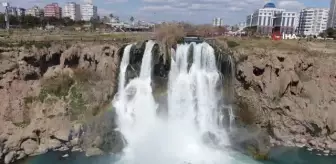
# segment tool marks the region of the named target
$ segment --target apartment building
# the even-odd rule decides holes
[[[76,2],[68,2],[64,7],[63,13],[63,17],[68,17],[73,20],[76,21],[80,20],[81,19],[80,6],[81,5],[74,3]]]
[[[317,36],[322,32],[327,29],[328,20],[329,14],[329,9],[327,8],[307,8],[300,11],[300,17],[298,30],[299,34],[304,35],[312,35]]]
[[[90,3],[83,4],[81,8],[81,10],[82,20],[86,21],[90,21],[92,19],[96,19],[98,17],[97,10],[97,6],[94,6],[92,3],[88,2]]]
[[[215,27],[219,27],[224,26],[224,24],[223,19],[218,17],[219,18],[214,18],[213,21],[213,26]]]
[[[51,4],[47,4],[44,8],[44,16],[47,17],[55,17],[59,19],[62,17],[62,8],[57,4],[59,3],[53,3]]]
[[[26,10],[26,15],[30,15],[36,17],[43,17],[44,13],[43,9],[42,9],[37,6],[33,6],[33,7]]]
[[[330,28],[336,28],[336,0],[331,0],[330,2],[330,6],[328,18],[328,22],[327,27]]]

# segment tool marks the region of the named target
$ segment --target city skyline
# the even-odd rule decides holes
[[[233,0],[93,0],[94,5],[98,6],[98,14],[102,16],[112,13],[119,16],[123,19],[127,19],[131,16],[140,19],[150,21],[148,20],[157,21],[184,21],[197,24],[210,24],[214,17],[219,17],[223,18],[225,24],[235,24],[243,21],[246,17],[246,15],[261,7],[265,4],[265,0],[243,0],[239,1]],[[328,8],[331,0],[272,0],[276,4],[278,8],[283,8],[289,11],[294,11],[299,12],[301,8],[310,7],[324,7]],[[84,0],[28,0],[19,2],[16,0],[6,0],[13,6],[27,8],[37,5],[41,7],[49,3],[56,2],[62,7],[68,2],[74,2],[82,4],[86,1]]]

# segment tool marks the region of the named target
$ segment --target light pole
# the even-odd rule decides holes
[[[154,26],[153,33],[155,33],[156,29],[156,23],[154,21]],[[154,11],[154,18],[156,14]]]
[[[4,2],[3,1],[2,6],[5,7],[5,17],[6,25],[6,29],[9,30],[10,25],[9,24],[8,11],[9,7],[10,7],[8,2]]]

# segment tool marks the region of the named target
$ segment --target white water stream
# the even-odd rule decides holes
[[[227,148],[230,144],[226,130],[221,126],[223,123],[220,117],[220,103],[222,98],[221,76],[217,69],[216,64],[214,49],[206,43],[198,44],[186,44],[178,45],[176,52],[171,60],[171,67],[168,84],[168,119],[162,119],[156,114],[161,104],[156,104],[152,92],[151,82],[152,62],[152,49],[155,43],[148,40],[142,61],[140,73],[139,77],[131,80],[125,87],[125,74],[129,59],[131,45],[126,47],[124,52],[120,70],[119,89],[114,99],[113,104],[116,110],[118,117],[118,128],[125,138],[127,146],[119,163],[124,164],[223,164],[255,163],[246,157],[230,151]],[[193,49],[193,54],[190,55],[190,49]]]

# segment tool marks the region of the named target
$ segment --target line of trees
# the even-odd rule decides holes
[[[21,16],[17,16],[9,15],[8,20],[9,18],[10,25],[13,27],[24,28],[28,28],[43,27],[43,29],[46,25],[63,26],[81,26],[85,24],[87,22],[83,21],[75,21],[69,18],[65,17],[65,18],[47,17],[36,17],[29,15]],[[5,24],[6,24],[5,20],[5,16],[4,14],[0,14],[0,24],[2,28],[5,28]],[[98,20],[92,19],[90,22],[93,24],[98,24],[101,22]]]

